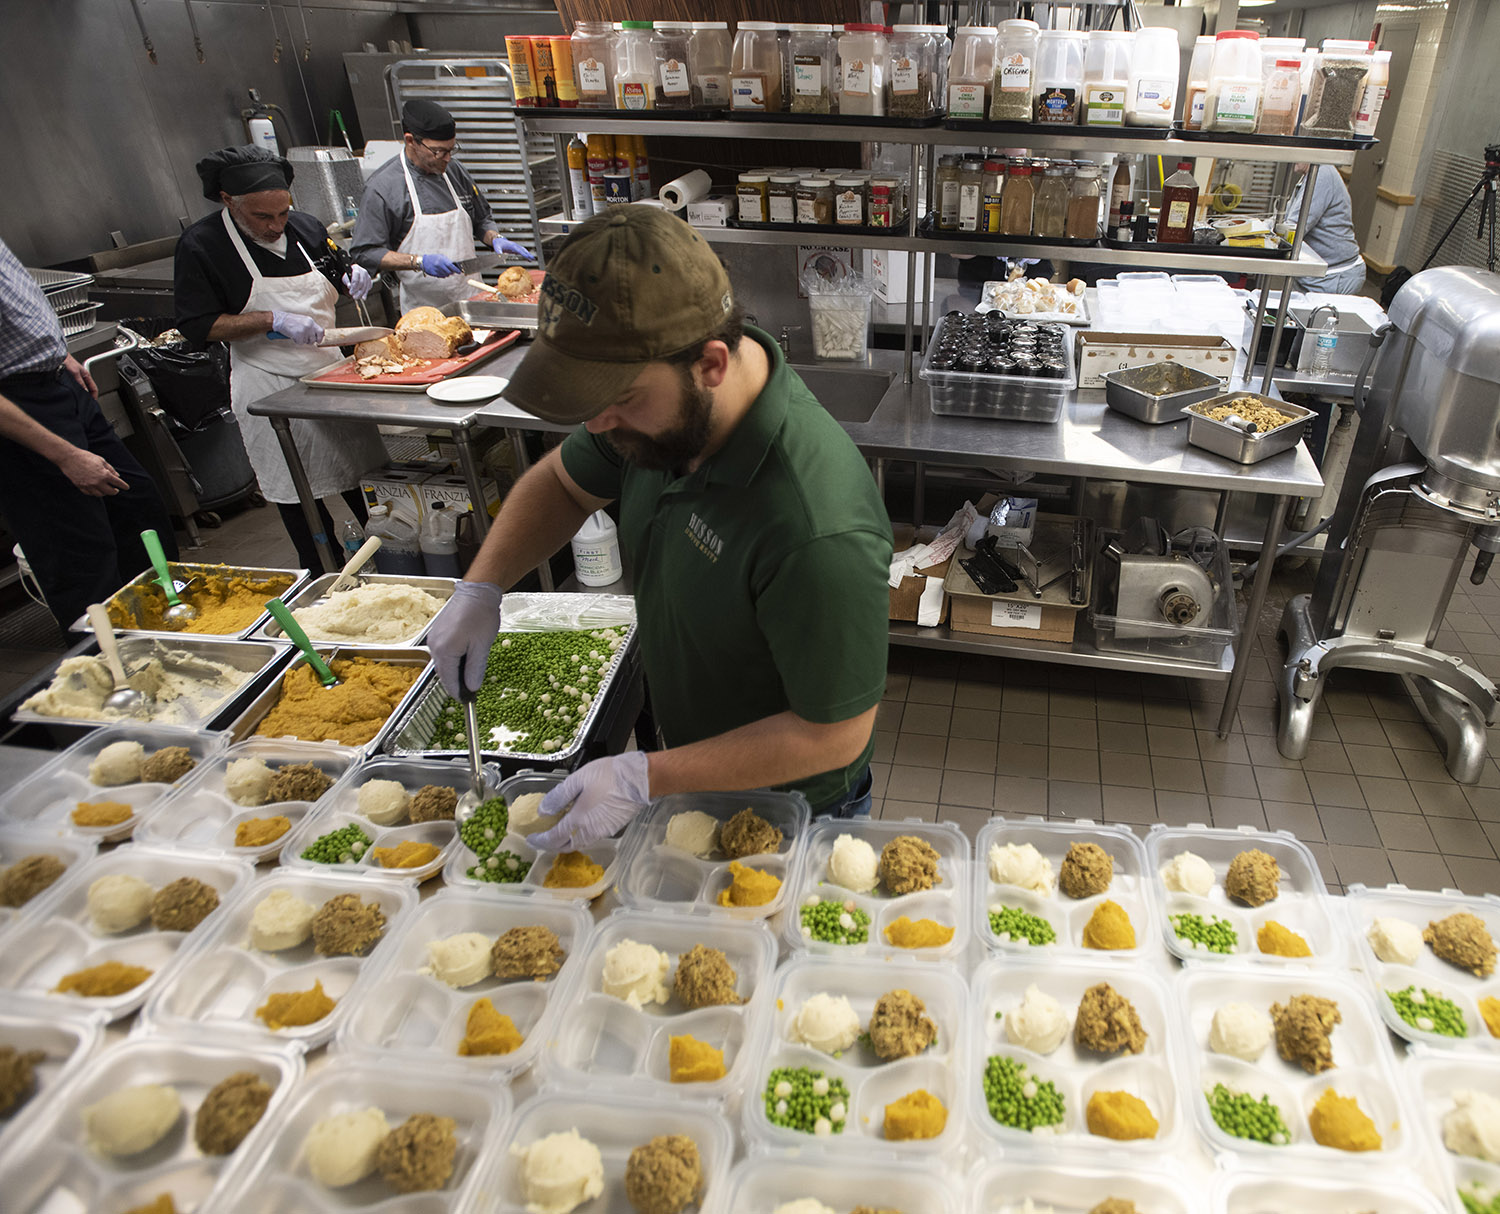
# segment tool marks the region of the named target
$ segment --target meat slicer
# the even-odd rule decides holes
[[[1413,276],[1392,300],[1388,324],[1376,331],[1355,392],[1360,425],[1313,592],[1288,602],[1278,629],[1289,650],[1279,679],[1280,717],[1278,748],[1288,759],[1305,757],[1315,708],[1333,669],[1349,667],[1400,674],[1416,692],[1418,706],[1443,747],[1448,770],[1459,782],[1477,782],[1486,756],[1486,726],[1496,718],[1496,686],[1484,673],[1433,646],[1470,548],[1478,548],[1469,580],[1482,584],[1500,542],[1500,274],[1472,268],[1443,267]]]

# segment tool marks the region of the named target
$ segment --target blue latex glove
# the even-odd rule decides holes
[[[324,329],[309,316],[272,310],[272,332],[279,334],[299,345],[315,346],[324,337]]]
[[[501,589],[493,583],[460,581],[456,584],[453,595],[434,620],[427,641],[439,678],[450,695],[459,696],[459,662],[463,658],[464,680],[472,691],[477,691],[483,680],[490,648],[498,632],[501,619]]]
[[[513,256],[535,261],[535,254],[518,243],[512,241],[501,235],[497,235],[491,243],[492,250],[497,254]]]
[[[431,277],[444,278],[461,273],[461,267],[446,256],[439,254],[427,254],[421,256],[421,267],[424,274]]]
[[[575,771],[546,794],[539,809],[541,816],[553,816],[572,806],[559,823],[546,832],[531,835],[527,842],[538,851],[557,852],[578,850],[616,833],[647,805],[650,799],[648,762],[647,753],[637,750],[596,760]]]
[[[370,274],[362,266],[356,265],[343,277],[342,282],[350,297],[358,301],[364,300],[370,292],[373,280]]]

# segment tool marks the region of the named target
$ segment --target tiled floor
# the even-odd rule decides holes
[[[1310,588],[1313,565],[1278,575],[1257,630],[1257,646],[1233,733],[1221,741],[1215,734],[1225,685],[1184,678],[1155,677],[892,647],[886,698],[878,715],[874,792],[877,816],[955,821],[972,837],[991,813],[1127,823],[1142,833],[1153,822],[1267,826],[1291,830],[1312,848],[1330,888],[1400,881],[1414,888],[1456,887],[1472,894],[1500,891],[1500,767],[1491,756],[1479,786],[1460,786],[1447,775],[1438,747],[1399,678],[1353,671],[1337,671],[1323,699],[1304,761],[1287,761],[1277,752],[1274,671],[1281,661],[1274,632],[1286,597]],[[1438,643],[1500,680],[1500,586],[1473,587],[1461,577]],[[293,552],[274,508],[242,512],[216,531],[204,530],[200,559],[273,566],[291,564]],[[55,649],[0,647],[0,688],[55,660]]]

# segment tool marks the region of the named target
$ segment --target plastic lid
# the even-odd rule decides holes
[[[834,179],[833,184],[840,187],[849,186],[862,186],[864,183],[864,179],[857,176],[843,176],[838,178]]]
[[[1025,19],[1009,19],[1001,21],[999,29],[1014,28],[1027,28],[1034,31],[1040,28],[1036,21]]]
[[[1215,40],[1238,39],[1245,39],[1258,41],[1260,37],[1259,33],[1255,31],[1245,30],[1231,30],[1218,33]]]
[[[984,161],[983,166],[985,171],[999,172],[1004,170],[1004,166],[1003,159],[992,159]]]
[[[645,21],[628,20],[620,22],[622,29],[629,30],[652,30],[654,26],[654,21]]]
[[[800,175],[794,174],[776,174],[769,177],[769,181],[774,184],[796,184],[801,180]]]
[[[754,183],[767,182],[769,179],[766,173],[745,172],[738,175],[738,181],[742,183]]]
[[[803,32],[820,33],[826,34],[831,32],[831,25],[824,23],[792,23],[787,26],[788,30],[793,33]]]
[[[1291,68],[1300,70],[1301,64],[1300,58],[1291,60],[1278,58],[1275,62],[1275,67],[1280,68]]]
[[[1009,167],[1009,175],[1028,176],[1032,174],[1032,166],[1024,162],[1018,161],[1011,163]]]
[[[691,23],[694,30],[728,30],[728,22],[724,21],[696,21]]]
[[[1076,166],[1076,176],[1084,178],[1095,177],[1099,175],[1100,169],[1098,165],[1089,163],[1079,162]]]
[[[1161,35],[1169,35],[1175,40],[1177,36],[1176,30],[1170,27],[1154,26],[1144,26],[1135,31],[1136,34]],[[1114,32],[1112,31],[1102,31],[1105,32]]]
[[[1144,28],[1138,31],[1103,30],[1087,31],[1090,41],[1096,40],[1101,41],[1133,39],[1136,32],[1145,33],[1148,29]],[[1153,29],[1162,29],[1166,27],[1149,27]],[[1166,32],[1173,33],[1175,38],[1175,31],[1167,30]]]
[[[767,21],[739,21],[736,28],[741,31],[747,30],[756,31],[775,31],[776,27],[775,23]]]
[[[882,24],[858,23],[846,23],[843,28],[846,33],[850,32],[867,33],[883,33],[885,28]]]
[[[872,183],[871,188],[872,193],[889,193],[892,187],[892,185],[878,182]]]
[[[1189,161],[1179,161],[1176,166],[1178,170],[1192,171],[1192,163]]]
[[[930,33],[931,27],[915,24],[898,24],[887,28],[893,33],[899,34],[904,33]]]
[[[1324,51],[1335,50],[1367,53],[1373,51],[1375,43],[1358,40],[1324,39],[1321,45]]]
[[[939,166],[958,166],[960,158],[957,154],[946,154],[939,157]]]
[[[801,179],[801,184],[811,187],[820,188],[830,185],[832,178],[825,176],[810,176]]]
[[[955,37],[962,35],[985,35],[992,36],[998,33],[997,27],[981,26],[964,26],[958,28],[955,32]]]

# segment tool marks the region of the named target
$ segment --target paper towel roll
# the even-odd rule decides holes
[[[708,196],[712,187],[710,175],[704,170],[695,170],[662,186],[657,196],[672,209],[677,209]]]

